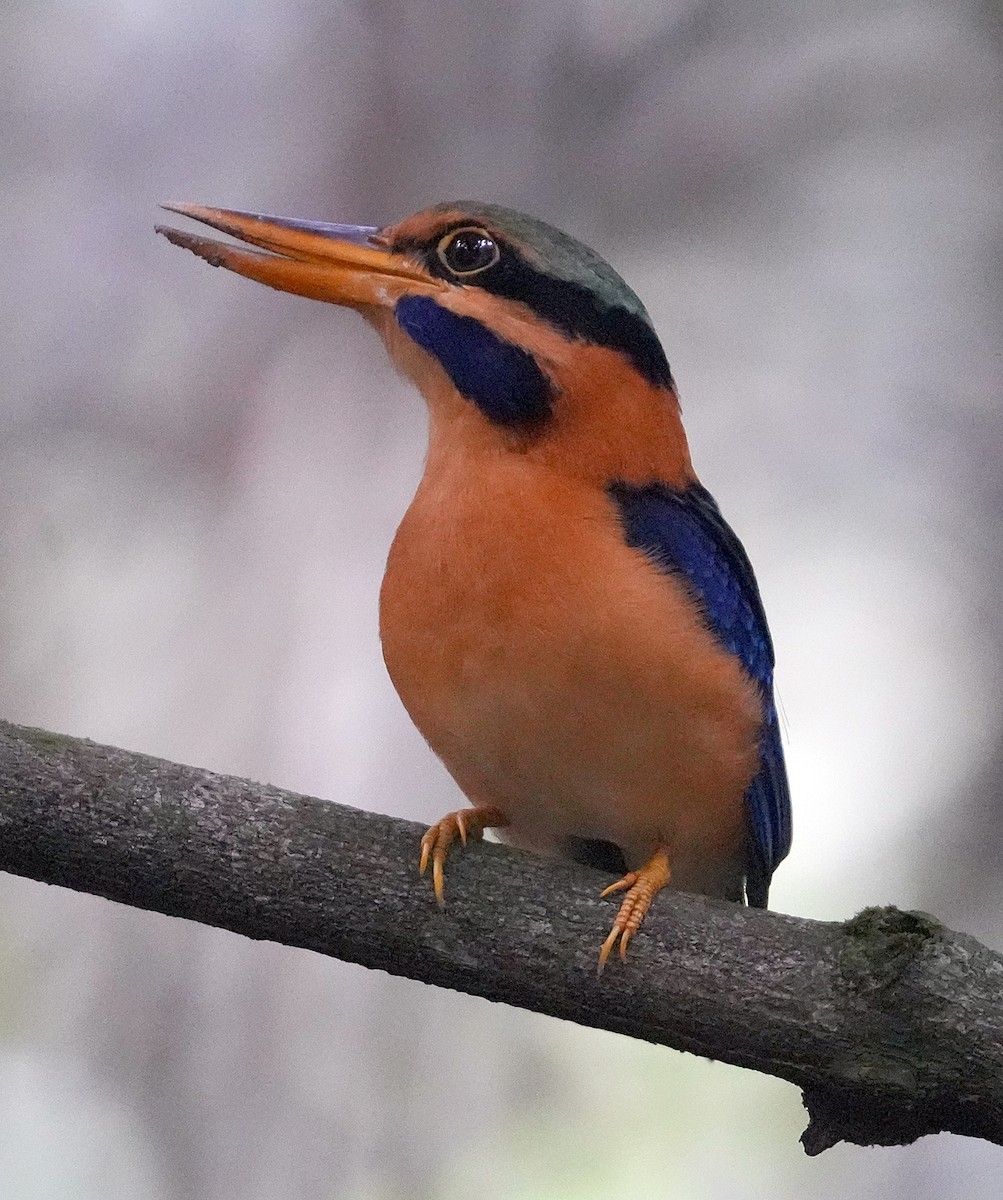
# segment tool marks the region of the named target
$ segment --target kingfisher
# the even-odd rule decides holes
[[[614,948],[625,954],[657,892],[666,886],[765,908],[772,874],[791,846],[791,805],[773,689],[774,653],[757,582],[743,546],[694,472],[670,366],[646,308],[617,272],[589,247],[548,224],[499,205],[463,201],[438,204],[388,227],[346,225],[185,204],[163,206],[235,239],[229,243],[158,225],[158,232],[207,261],[276,289],[356,309],[380,334],[393,364],[416,384],[429,406],[429,434],[424,476],[392,542],[380,595],[380,634],[386,667],[406,710],[469,802],[428,828],[418,850],[420,872],[431,866],[434,895],[443,904],[444,868],[450,849],[492,829],[517,848],[579,861],[620,877],[600,894],[625,893],[598,955],[600,972]]]

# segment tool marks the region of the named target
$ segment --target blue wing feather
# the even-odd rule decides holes
[[[764,704],[764,723],[760,738],[760,767],[745,796],[749,831],[746,868],[746,892],[749,905],[766,907],[771,875],[789,851],[791,840],[791,804],[773,690],[774,650],[752,566],[740,541],[725,521],[712,495],[697,483],[680,492],[659,483],[640,487],[616,483],[608,491],[617,505],[628,544],[646,553],[662,570],[682,576],[699,602],[707,623],[727,650],[734,654],[761,690]]]

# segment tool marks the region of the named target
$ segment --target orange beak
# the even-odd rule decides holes
[[[162,226],[155,229],[174,244],[188,249],[214,266],[220,266],[279,290],[355,308],[392,307],[402,295],[434,294],[446,286],[416,262],[389,249],[376,227],[331,224],[185,204],[164,204],[163,209],[191,218],[261,250],[255,250]]]

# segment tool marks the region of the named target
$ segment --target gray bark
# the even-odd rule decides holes
[[[663,893],[629,951],[596,976],[597,949],[611,922],[618,898],[598,899],[602,879],[586,869],[483,843],[455,853],[448,862],[446,911],[440,911],[416,869],[419,826],[302,795],[81,740],[0,722],[0,870],[319,953],[773,1074],[802,1087],[810,1121],[801,1141],[813,1155],[843,1140],[860,1144],[905,1144],[929,1132],[948,1131],[1003,1142],[1003,958],[968,936],[951,932],[927,914],[873,908],[844,923],[817,922],[677,893]]]

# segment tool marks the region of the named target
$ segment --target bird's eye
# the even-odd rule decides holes
[[[496,264],[501,256],[498,244],[490,234],[481,228],[472,227],[452,231],[444,236],[439,243],[437,250],[439,258],[451,273],[463,276],[477,274]]]

